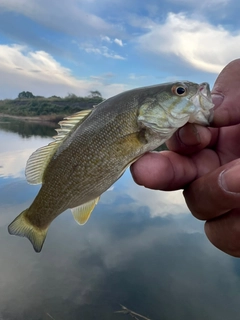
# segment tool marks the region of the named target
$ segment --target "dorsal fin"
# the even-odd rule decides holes
[[[93,109],[81,111],[76,113],[71,116],[64,118],[59,124],[61,128],[56,129],[58,135],[54,136],[55,141],[47,145],[36,150],[30,157],[27,162],[26,168],[25,172],[28,183],[33,184],[38,184],[42,183],[42,178],[45,170],[53,155],[61,144],[70,133],[78,126],[89,116]]]
[[[52,137],[57,141],[61,141],[77,126],[78,126],[89,116],[93,109],[89,109],[91,110],[86,110],[78,112],[68,117],[64,118],[64,120],[59,122],[59,124],[61,128],[57,129],[56,130],[58,134],[59,135]]]

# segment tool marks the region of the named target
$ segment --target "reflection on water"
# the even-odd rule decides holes
[[[75,223],[70,211],[63,213],[51,225],[43,250],[40,254],[35,254],[29,240],[12,236],[7,233],[7,225],[23,210],[28,207],[39,190],[39,186],[31,186],[26,183],[24,176],[24,168],[26,160],[35,149],[51,141],[50,137],[42,137],[34,133],[34,125],[31,132],[18,134],[14,129],[7,131],[1,127],[0,132],[0,170],[1,174],[0,185],[0,268],[1,272],[0,283],[0,319],[37,320],[41,319],[48,320],[52,318],[56,320],[95,319],[132,319],[129,315],[119,314],[113,312],[121,309],[119,303],[153,320],[166,319],[209,319],[214,320],[239,319],[240,285],[240,260],[228,256],[214,248],[207,240],[203,232],[203,224],[192,217],[185,206],[180,192],[174,193],[153,192],[135,185],[131,178],[129,171],[108,191],[104,194],[87,224],[81,227]]]
[[[46,121],[44,125],[40,122],[22,121],[12,118],[8,118],[4,117],[6,118],[0,118],[0,129],[3,131],[9,132],[13,132],[18,134],[22,137],[24,138],[28,138],[32,136],[50,137],[56,134],[55,128],[59,127],[59,125],[53,122],[48,122]]]

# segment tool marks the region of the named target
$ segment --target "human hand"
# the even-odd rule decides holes
[[[205,231],[208,238],[217,248],[233,256],[240,257],[240,58],[228,64],[219,75],[212,91],[212,96],[215,107],[214,120],[210,128],[189,124],[178,130],[175,134],[167,143],[169,150],[159,153],[148,153],[133,164],[131,170],[135,182],[148,188],[162,190],[171,190],[184,189],[183,195],[190,210],[195,217],[202,220],[206,220]]]

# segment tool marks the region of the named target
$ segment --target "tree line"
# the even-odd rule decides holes
[[[67,116],[79,111],[83,110],[90,109],[95,105],[101,103],[104,99],[99,91],[95,90],[96,91],[90,91],[90,94],[86,97],[79,97],[73,93],[69,93],[66,97],[62,98],[57,96],[52,96],[47,98],[40,96],[35,96],[32,92],[28,91],[23,91],[19,93],[17,98],[12,100],[8,99],[0,100],[0,113],[5,115],[22,116],[27,117],[42,116],[51,118],[59,118]]]
[[[42,96],[36,96],[32,94],[34,93],[27,91],[23,91],[18,94],[18,99],[33,99],[37,98],[39,99],[43,99],[46,97]],[[84,98],[102,98],[102,97],[101,93],[97,90],[93,91],[90,91],[90,94],[86,97]],[[69,93],[65,98],[66,99],[78,98],[82,98],[83,97],[79,97],[73,93]],[[61,97],[55,95],[48,98],[52,98],[61,99]]]

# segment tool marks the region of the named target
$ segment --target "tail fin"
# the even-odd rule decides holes
[[[44,243],[48,229],[48,228],[42,230],[31,224],[25,216],[28,210],[29,209],[26,209],[18,216],[13,221],[8,227],[8,232],[13,235],[17,235],[23,237],[27,237],[30,241],[32,243],[33,247],[36,252],[40,252]]]

